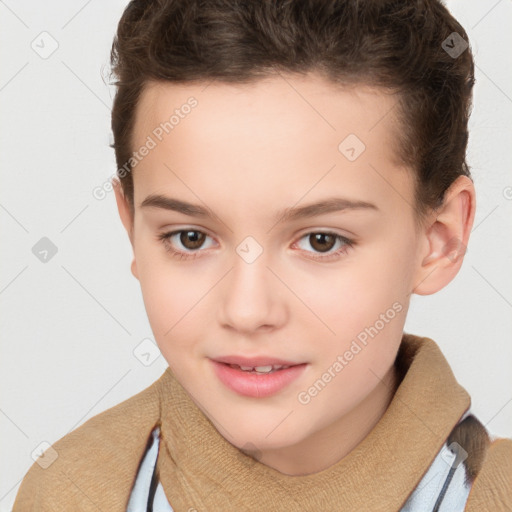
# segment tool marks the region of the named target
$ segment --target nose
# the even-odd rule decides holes
[[[220,291],[219,320],[221,325],[246,334],[255,332],[259,330],[269,330],[278,328],[286,321],[288,310],[285,299],[285,287],[275,275],[275,270],[269,268],[266,254],[264,251],[256,260],[249,262],[237,254],[233,259],[233,267],[224,280]]]

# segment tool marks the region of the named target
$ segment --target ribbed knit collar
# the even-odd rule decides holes
[[[160,380],[161,438],[157,467],[159,477],[167,497],[175,512],[200,511],[250,511],[269,510],[280,512],[331,510],[358,511],[362,510],[383,511],[398,511],[419,482],[453,428],[470,405],[470,396],[456,381],[447,361],[433,340],[404,333],[397,357],[396,364],[402,379],[387,410],[366,438],[341,460],[320,472],[302,476],[286,475],[246,455],[226,440],[196,405],[168,368]]]

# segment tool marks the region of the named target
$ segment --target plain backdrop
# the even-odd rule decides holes
[[[0,1],[0,137],[2,260],[0,268],[1,333],[0,471],[0,511],[10,511],[20,482],[33,461],[31,454],[44,442],[51,444],[95,415],[136,394],[158,379],[168,365],[161,355],[148,367],[135,356],[141,343],[154,343],[138,283],[130,273],[131,247],[120,222],[113,193],[98,201],[91,191],[106,182],[116,170],[110,126],[110,109],[114,89],[106,83],[110,48],[118,21],[128,0],[34,0]],[[476,79],[468,156],[477,191],[477,215],[461,272],[444,290],[430,297],[413,296],[405,331],[435,339],[459,380],[472,396],[472,409],[493,435],[512,437],[512,172],[512,71],[510,63],[512,4],[509,0],[450,0],[446,4],[467,30],[476,60]]]

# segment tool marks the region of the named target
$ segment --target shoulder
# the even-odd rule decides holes
[[[91,511],[104,510],[123,510],[137,471],[139,463],[144,454],[151,431],[159,421],[160,411],[159,390],[163,375],[158,380],[137,394],[91,418],[78,428],[62,437],[47,449],[30,468],[20,485],[12,512],[41,511],[57,512],[67,510]]]
[[[512,439],[500,438],[492,441],[489,446],[481,468],[473,483],[469,496],[466,508],[466,512],[475,512],[485,510],[493,510],[493,512],[509,511],[512,510]]]

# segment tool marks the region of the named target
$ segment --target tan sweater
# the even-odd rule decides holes
[[[225,440],[191,399],[168,368],[155,383],[131,398],[97,415],[52,445],[59,457],[45,470],[36,461],[22,481],[12,512],[45,511],[84,511],[125,512],[139,464],[154,425],[161,425],[161,440],[157,468],[165,493],[175,512],[268,510],[273,511],[398,511],[418,484],[454,427],[470,406],[470,396],[456,381],[446,360],[435,343],[430,339],[404,334],[396,364],[403,377],[389,408],[368,436],[342,460],[320,472],[303,476],[285,475],[249,457]],[[465,511],[512,511],[512,440],[503,439],[490,442],[482,426],[474,430],[457,431],[455,439],[467,450],[469,473],[476,476]]]

